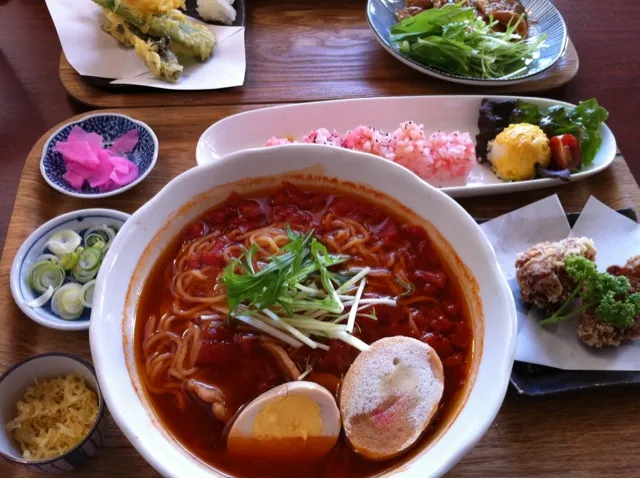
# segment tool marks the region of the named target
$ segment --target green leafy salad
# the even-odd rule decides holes
[[[524,39],[516,32],[520,22],[524,21],[524,16],[506,27],[504,33],[493,30],[500,23],[489,16],[488,22],[477,16],[474,8],[463,6],[466,2],[462,1],[456,4],[447,4],[440,8],[426,10],[391,27],[391,40],[399,49],[401,53],[418,62],[455,75],[488,79],[518,76],[537,55],[546,38],[545,34],[536,37]]]

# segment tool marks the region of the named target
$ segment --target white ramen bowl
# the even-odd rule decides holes
[[[234,153],[213,164],[192,169],[174,179],[127,221],[112,244],[98,275],[90,328],[91,351],[103,394],[114,419],[134,446],[156,470],[167,477],[185,476],[218,476],[222,474],[196,458],[165,429],[146,396],[138,374],[134,354],[134,323],[138,299],[149,273],[165,248],[186,225],[226,198],[231,191],[242,193],[278,186],[283,179],[302,185],[322,187],[324,182],[367,198],[375,191],[378,203],[388,204],[394,201],[418,214],[452,273],[460,279],[463,292],[471,313],[474,333],[474,358],[469,381],[462,399],[429,442],[407,456],[406,460],[385,473],[401,476],[441,476],[455,464],[486,432],[499,410],[507,388],[516,346],[516,314],[512,294],[500,270],[492,247],[472,218],[455,201],[419,179],[416,175],[394,163],[364,154],[327,146],[309,145],[288,146]]]

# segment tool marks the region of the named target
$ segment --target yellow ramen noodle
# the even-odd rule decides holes
[[[6,427],[20,445],[25,459],[36,460],[48,459],[59,456],[69,451],[86,437],[94,424],[98,414],[98,399],[96,393],[88,387],[81,377],[72,374],[43,381],[36,380],[34,384],[28,387],[23,397],[17,404],[17,417],[8,423]]]

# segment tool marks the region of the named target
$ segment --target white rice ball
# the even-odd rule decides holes
[[[232,25],[236,18],[236,10],[232,6],[233,0],[197,0],[198,7],[197,10],[202,19],[208,21],[216,21],[228,25]]]

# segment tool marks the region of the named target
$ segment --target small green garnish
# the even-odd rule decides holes
[[[550,317],[540,322],[542,326],[559,323],[577,315],[588,309],[595,307],[595,312],[598,320],[618,328],[625,329],[633,326],[636,318],[640,313],[640,294],[629,294],[630,284],[627,278],[623,276],[616,276],[598,271],[595,263],[581,256],[572,255],[565,259],[566,271],[578,284],[564,304]],[[581,296],[582,302],[581,306],[568,312],[570,305],[577,296]]]
[[[313,348],[328,349],[327,345],[311,339],[310,336],[339,339],[364,351],[368,346],[351,334],[355,326],[355,317],[359,315],[375,319],[375,314],[363,311],[376,304],[395,304],[395,300],[388,298],[361,298],[370,268],[350,268],[337,272],[329,269],[347,262],[349,256],[329,253],[327,249],[315,236],[313,230],[303,235],[294,232],[287,224],[288,243],[279,254],[261,260],[258,266],[254,259],[257,248],[253,247],[244,250],[243,254],[223,271],[221,278],[227,290],[227,298],[231,318],[239,320],[276,337],[295,347],[305,344]],[[351,307],[344,315],[345,307]],[[339,324],[346,319],[348,324]]]

